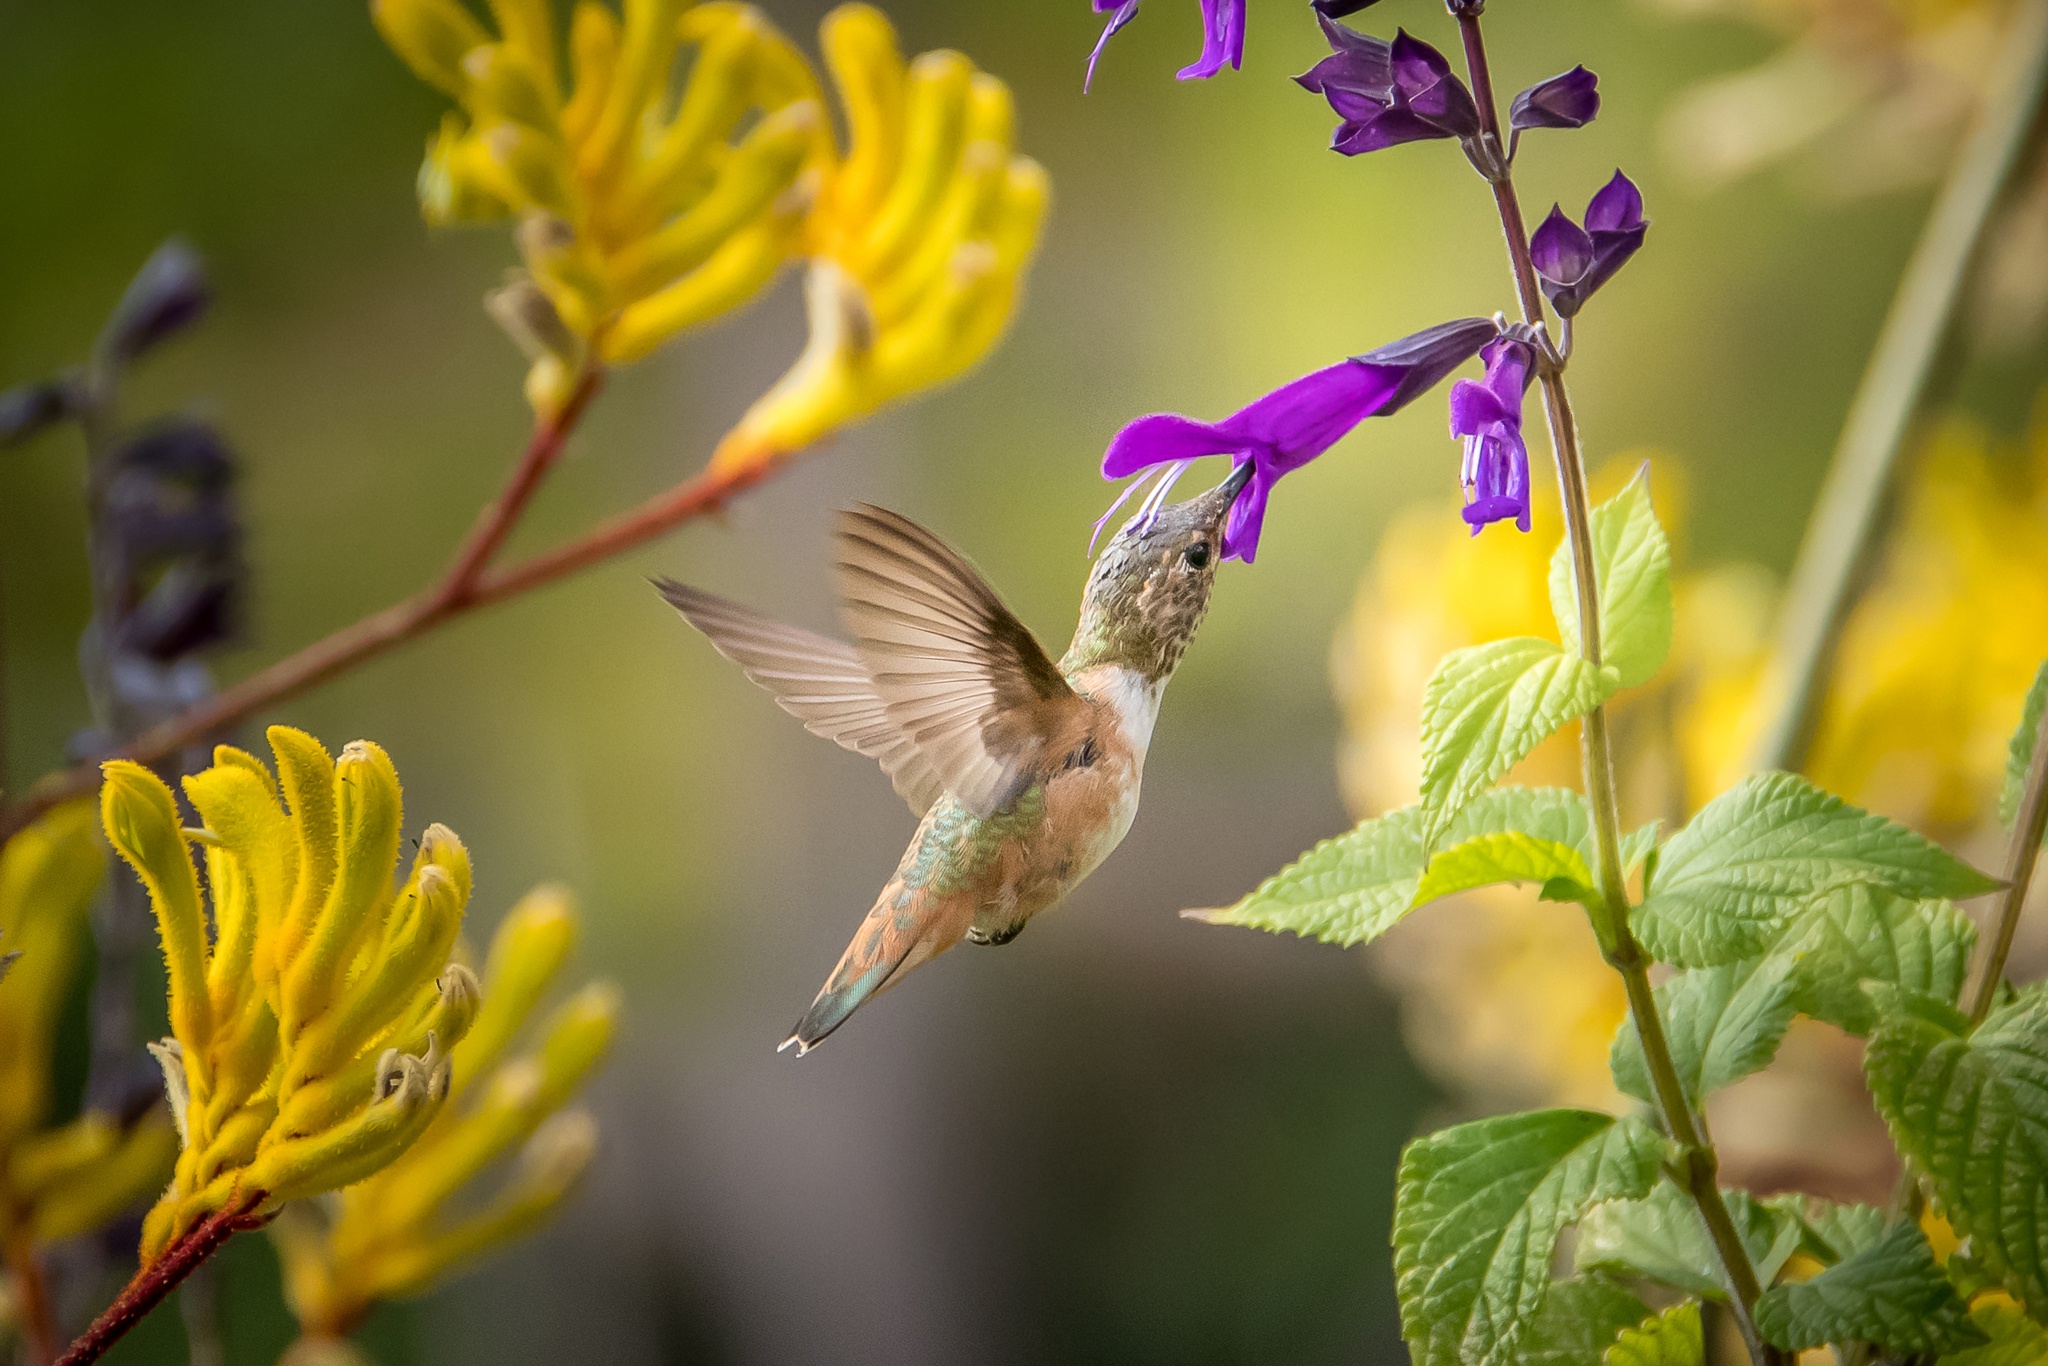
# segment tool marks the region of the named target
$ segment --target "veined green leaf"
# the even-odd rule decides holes
[[[2044,661],[2025,699],[2021,721],[2010,742],[2004,783],[1999,808],[2001,820],[2009,826],[2016,821],[2023,796],[2025,783],[2040,729],[2044,709],[2048,709],[2048,661]]]
[[[1609,1202],[1590,1210],[1580,1222],[1575,1258],[1577,1270],[1644,1277],[1684,1292],[1726,1303],[1729,1297],[1719,1260],[1699,1212],[1688,1195],[1669,1181],[1659,1183],[1646,1198]],[[1761,1282],[1767,1285],[1802,1243],[1803,1226],[1790,1210],[1757,1201],[1742,1190],[1724,1190],[1721,1195]]]
[[[1869,1342],[1889,1352],[1903,1355],[1954,1351],[1988,1342],[1988,1336],[1971,1323],[1967,1307],[1945,1277],[1918,1225],[1902,1221],[1876,1244],[1803,1282],[1768,1289],[1755,1304],[1754,1321],[1764,1340],[1784,1349],[1802,1350],[1831,1343]]]
[[[1917,994],[1873,988],[1879,994],[1880,1018],[1865,1050],[1865,1080],[1898,1148],[1928,1176],[1956,1233],[1970,1239],[1973,1252],[2038,1318],[2048,1311],[2048,997],[2032,993],[1994,1011],[1973,1035],[1964,1016],[1952,1006]]]
[[[1637,687],[1657,673],[1668,654],[1674,629],[1669,544],[1651,506],[1646,464],[1620,493],[1592,510],[1591,525],[1597,586],[1599,590],[1602,662],[1617,671],[1619,687]],[[1553,553],[1548,580],[1552,606],[1566,652],[1576,655],[1580,650],[1579,616],[1569,537]]]
[[[1500,1366],[1513,1360],[1519,1341],[1539,1313],[1550,1285],[1550,1263],[1559,1232],[1600,1201],[1633,1197],[1650,1190],[1666,1148],[1665,1141],[1640,1120],[1577,1110],[1548,1110],[1468,1123],[1416,1140],[1403,1152],[1397,1183],[1393,1238],[1403,1330],[1419,1366]]]
[[[1637,1297],[1607,1277],[1592,1275],[1552,1282],[1541,1308],[1514,1355],[1517,1366],[1601,1366],[1604,1354],[1624,1330],[1639,1324],[1650,1311]]]
[[[1624,1332],[1605,1354],[1603,1366],[1704,1366],[1705,1356],[1704,1334],[1699,1301],[1688,1300]]]
[[[1710,966],[1760,955],[1796,911],[1821,892],[1852,883],[1870,883],[1912,898],[1958,898],[1982,894],[1999,884],[1905,827],[1854,807],[1794,774],[1775,772],[1752,776],[1715,799],[1661,849],[1653,890],[1634,916],[1638,936],[1655,957],[1678,966]]]
[[[1774,955],[1738,963],[1678,972],[1655,989],[1658,1012],[1664,1023],[1668,1047],[1688,1100],[1695,1106],[1708,1094],[1769,1065],[1795,1014],[1799,978],[1796,959]],[[1610,1063],[1616,1085],[1623,1092],[1649,1103],[1655,1099],[1634,1022],[1624,1021],[1611,1050]]]
[[[1845,1204],[1816,1199],[1801,1202],[1797,1213],[1806,1230],[1806,1250],[1825,1265],[1832,1265],[1853,1257],[1877,1245],[1885,1233],[1887,1218],[1885,1210],[1866,1204]]]
[[[1531,636],[1497,641],[1447,654],[1426,684],[1422,718],[1423,758],[1422,805],[1430,814],[1432,837],[1441,833],[1453,815],[1560,727],[1591,710],[1616,689],[1614,672],[1597,668],[1551,643]]]
[[[1506,882],[1535,883],[1544,888],[1545,899],[1581,901],[1593,897],[1593,876],[1583,855],[1568,845],[1514,831],[1477,835],[1433,856],[1413,898],[1416,905],[1474,888]]]
[[[1867,1035],[1876,1022],[1876,1005],[1860,984],[1873,980],[1955,1004],[1966,981],[1978,933],[1972,920],[1949,901],[1933,900],[1918,902],[1866,884],[1851,884],[1825,893],[1797,916],[1772,953],[1794,957],[1799,963],[1798,1009],[1859,1037]]]
[[[1936,1366],[2039,1366],[2048,1359],[2048,1330],[2032,1320],[2017,1305],[2001,1300],[1979,1304],[1971,1311],[1971,1320],[1989,1339],[1988,1344],[1941,1356]]]
[[[1423,835],[1422,808],[1409,807],[1365,821],[1348,833],[1325,840],[1231,907],[1183,912],[1188,917],[1214,923],[1292,933],[1346,946],[1376,938],[1401,919],[1416,903],[1416,894],[1430,861]],[[1452,819],[1444,835],[1450,841],[1508,829],[1584,851],[1591,849],[1590,819],[1582,796],[1568,789],[1507,787],[1484,792]]]

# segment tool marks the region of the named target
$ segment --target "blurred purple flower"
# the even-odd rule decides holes
[[[1217,423],[1204,423],[1176,414],[1153,414],[1131,421],[1113,437],[1102,462],[1103,477],[1112,480],[1155,469],[1162,472],[1140,505],[1139,517],[1155,515],[1176,480],[1195,459],[1216,454],[1232,455],[1235,467],[1251,464],[1250,480],[1233,505],[1224,533],[1223,557],[1254,561],[1270,491],[1281,476],[1314,460],[1365,418],[1392,413],[1435,385],[1499,334],[1493,320],[1474,318],[1445,323],[1291,381]],[[1097,524],[1097,532],[1144,483],[1142,479],[1125,489]]]
[[[1332,148],[1345,155],[1356,155],[1416,140],[1476,137],[1480,124],[1476,105],[1439,50],[1399,29],[1391,45],[1318,16],[1334,54],[1297,79],[1304,88],[1323,95],[1343,121],[1333,135]]]
[[[1204,42],[1202,52],[1197,61],[1177,72],[1177,78],[1183,80],[1205,78],[1217,74],[1226,64],[1235,70],[1242,64],[1246,0],[1200,0],[1203,20]],[[1108,41],[1135,17],[1142,0],[1093,0],[1094,11],[1111,15],[1091,53],[1084,82],[1084,92],[1092,82],[1097,63]]]
[[[1482,352],[1487,367],[1484,380],[1458,380],[1452,387],[1449,401],[1451,434],[1465,439],[1461,478],[1467,502],[1461,514],[1475,536],[1487,524],[1511,518],[1524,533],[1530,528],[1530,482],[1527,451],[1521,429],[1523,396],[1528,382],[1532,356],[1527,344],[1504,337],[1491,342]]]
[[[1600,106],[1596,75],[1581,65],[1523,90],[1513,100],[1510,111],[1510,128],[1516,132],[1538,128],[1579,128],[1593,120]]]
[[[1586,212],[1583,230],[1556,206],[1531,237],[1531,255],[1542,289],[1561,317],[1573,317],[1591,295],[1609,280],[1643,244],[1648,226],[1639,189],[1618,169],[1611,180],[1591,199]]]

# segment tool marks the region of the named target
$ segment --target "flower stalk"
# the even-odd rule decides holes
[[[2026,152],[2040,141],[2048,114],[2048,0],[2027,0],[2015,9],[2003,63],[1974,131],[1956,159],[1912,255],[1854,398],[1787,587],[1767,686],[1768,726],[1755,751],[1753,768],[1798,770],[1805,762],[1840,635],[1882,531],[1888,498],[1917,417],[1934,396],[1944,354],[1951,349],[1970,280],[2001,204],[2031,161]]]
[[[1599,899],[1591,918],[1605,958],[1623,978],[1633,1021],[1643,1049],[1659,1113],[1680,1154],[1674,1174],[1699,1209],[1732,1291],[1731,1307],[1752,1360],[1760,1366],[1781,1366],[1784,1356],[1761,1339],[1751,1313],[1761,1290],[1757,1275],[1719,1192],[1717,1154],[1687,1100],[1662,1027],[1648,975],[1648,958],[1631,931],[1620,850],[1620,825],[1611,739],[1605,705],[1596,705],[1583,720],[1583,756],[1587,797],[1593,816]],[[1543,390],[1573,566],[1582,657],[1597,668],[1601,662],[1599,599],[1591,529],[1591,506],[1575,420],[1564,378],[1565,359],[1548,337],[1539,279],[1507,158],[1473,158],[1490,184],[1505,236],[1524,322],[1537,336],[1537,376]],[[1477,6],[1457,10],[1470,86],[1479,112],[1481,146],[1501,148],[1500,124]]]
[[[2017,928],[2028,894],[2044,837],[2048,832],[2048,744],[2036,735],[2004,872],[2007,885],[2002,894],[1997,932],[1979,978],[1969,1012],[1972,1027],[1982,1024],[1995,1003]]]
[[[257,1227],[265,1220],[255,1212],[263,1197],[253,1192],[247,1198],[215,1213],[170,1247],[124,1287],[120,1294],[65,1351],[53,1366],[81,1366],[99,1359],[109,1348],[183,1282],[234,1233]]]

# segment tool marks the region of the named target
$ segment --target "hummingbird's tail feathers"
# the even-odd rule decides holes
[[[930,906],[921,894],[906,890],[900,881],[892,880],[870,911],[822,989],[778,1052],[794,1047],[801,1057],[843,1024],[855,1010],[900,981],[910,971],[961,940],[967,919],[943,914],[946,908]]]

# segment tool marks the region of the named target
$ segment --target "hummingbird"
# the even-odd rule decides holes
[[[843,1024],[856,1009],[957,943],[1000,945],[1017,938],[1032,917],[1060,902],[1116,848],[1132,825],[1160,698],[1206,612],[1219,563],[1226,517],[1253,469],[1245,462],[1213,490],[1182,503],[1158,506],[1157,495],[1119,530],[1092,566],[1072,643],[1057,664],[969,562],[930,531],[900,514],[864,503],[837,515],[835,581],[850,644],[772,620],[736,602],[663,578],[655,588],[718,650],[812,732],[877,760],[920,821],[904,855],[823,986],[780,1049],[805,1054]]]

